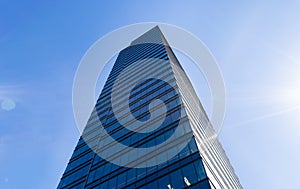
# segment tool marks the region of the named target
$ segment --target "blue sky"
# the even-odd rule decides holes
[[[193,33],[209,47],[219,64],[225,80],[227,95],[227,109],[223,129],[219,136],[225,150],[244,188],[281,188],[295,188],[298,184],[300,165],[298,161],[300,157],[299,145],[300,141],[300,74],[300,42],[299,1],[253,1],[245,2],[189,1],[189,3],[181,1],[125,1],[104,3],[99,1],[63,1],[15,1],[1,0],[0,8],[0,104],[11,98],[16,104],[15,108],[9,111],[0,108],[0,188],[7,189],[48,189],[56,187],[79,137],[72,113],[72,85],[75,72],[81,58],[90,46],[99,38],[109,32],[122,26],[139,22],[163,22],[176,25]],[[207,91],[199,94],[206,109],[210,109]]]

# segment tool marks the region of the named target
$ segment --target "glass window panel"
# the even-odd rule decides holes
[[[111,179],[110,179],[108,183],[108,188],[111,189],[117,188],[116,187],[116,177],[115,177]]]
[[[93,181],[94,181],[95,173],[96,175],[96,170],[95,170],[91,172],[90,173],[88,177],[87,183],[89,183]]]
[[[190,184],[192,184],[196,182],[198,180],[197,177],[194,166],[193,164],[190,164],[186,165],[186,166],[182,168],[183,177],[186,177],[188,180]]]
[[[159,179],[158,184],[158,188],[161,189],[168,189],[168,185],[171,183],[169,177],[169,175],[167,175]]]
[[[194,162],[194,164],[196,171],[198,179],[198,181],[204,179],[206,176],[205,170],[203,166],[203,164],[201,160],[198,160]]]
[[[138,168],[137,171],[137,177],[138,179],[143,177],[146,176],[146,169],[144,168]]]
[[[117,185],[119,187],[121,187],[125,185],[126,181],[127,172],[125,172],[123,173],[119,175],[118,174]]]
[[[136,176],[136,169],[129,169],[128,171],[127,178],[127,182],[133,182],[135,180]]]
[[[147,189],[154,189],[158,188],[157,184],[159,183],[157,182],[156,180],[152,182],[147,184]]]
[[[176,189],[180,189],[184,187],[185,185],[184,186],[184,181],[183,176],[181,172],[181,169],[180,169],[176,171],[171,173],[170,175],[171,183],[172,188]]]
[[[106,163],[104,166],[103,173],[104,175],[109,173],[111,169],[111,163]]]
[[[108,189],[108,181],[107,181],[103,183],[99,186],[100,187],[96,189]]]
[[[187,156],[188,154],[189,156],[189,151],[188,147],[185,147],[179,154],[180,158],[183,158]]]
[[[189,142],[189,146],[190,150],[192,153],[198,151],[198,149],[194,138]]]

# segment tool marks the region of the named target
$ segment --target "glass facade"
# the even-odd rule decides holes
[[[215,139],[209,143],[207,149],[201,151],[201,146],[206,138],[215,133],[201,105],[195,106],[199,101],[185,73],[158,27],[155,27],[132,42],[130,46],[121,51],[111,71],[83,133],[76,147],[58,186],[59,189],[80,188],[114,189],[121,188],[168,189],[195,188],[199,189],[220,188],[242,188],[219,142]],[[141,155],[131,149],[150,149]],[[130,148],[118,148],[119,144]],[[161,157],[157,154],[166,154]]]

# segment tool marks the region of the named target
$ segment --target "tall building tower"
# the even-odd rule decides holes
[[[117,188],[166,189],[179,189],[183,188],[208,189],[212,188],[235,189],[242,187],[220,144],[205,112],[187,76],[158,26],[156,26],[135,40],[126,48],[120,52],[110,73],[84,131],[76,147],[58,186],[59,189],[78,189],[85,188],[110,189]]]

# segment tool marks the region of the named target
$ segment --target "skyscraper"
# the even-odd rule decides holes
[[[92,188],[107,189],[118,188],[169,189],[192,188],[202,189],[217,188],[226,188],[233,189],[242,187],[219,142],[207,116],[187,76],[158,26],[156,26],[132,42],[129,46],[120,52],[110,73],[84,131],[76,147],[58,186],[59,189],[72,188]]]

